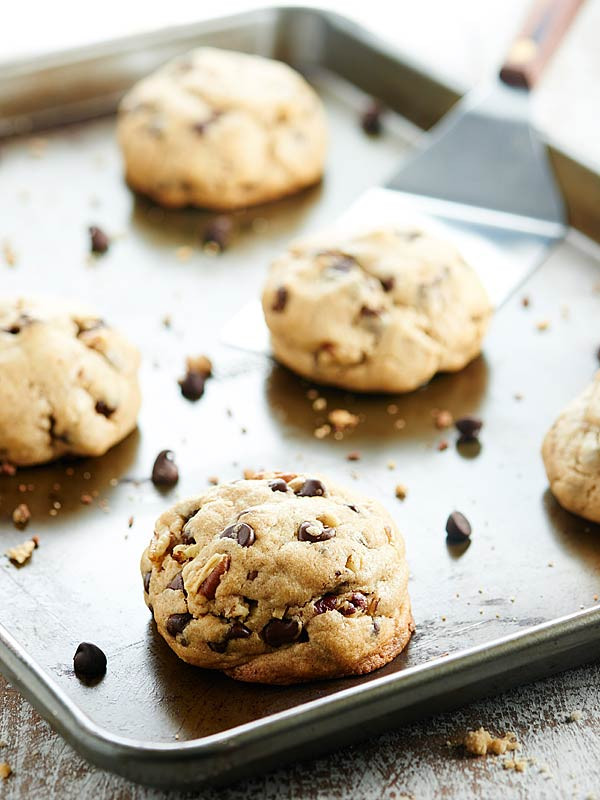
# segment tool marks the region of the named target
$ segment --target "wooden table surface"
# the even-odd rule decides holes
[[[225,789],[209,789],[189,795],[172,794],[141,787],[89,766],[47,725],[17,691],[0,678],[0,739],[8,743],[0,752],[0,761],[9,760],[15,773],[0,785],[0,796],[6,800],[93,798],[97,800],[154,800],[179,797],[227,800],[271,800],[283,798],[302,800],[336,800],[347,797],[355,800],[453,798],[516,798],[596,800],[600,797],[600,664],[593,664],[463,708],[459,711],[428,719],[316,760],[281,769]],[[447,741],[459,741],[466,730],[482,725],[495,734],[514,730],[522,744],[522,756],[533,760],[523,773],[503,769],[501,757],[468,757],[458,748],[448,748]],[[578,721],[568,721],[572,712],[581,712]]]

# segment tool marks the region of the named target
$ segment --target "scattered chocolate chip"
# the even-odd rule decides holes
[[[389,278],[380,279],[380,282],[385,292],[389,292],[392,291],[395,285],[395,278],[391,277],[387,277]]]
[[[152,481],[156,486],[165,487],[171,487],[177,484],[179,477],[178,469],[174,459],[174,453],[170,450],[163,450],[157,456],[152,469]]]
[[[167,586],[168,589],[184,591],[184,586],[182,572],[177,573]]]
[[[328,594],[330,595],[325,595],[314,603],[315,614],[319,615],[327,611],[336,610],[337,601],[338,599],[336,595]]]
[[[197,592],[210,600],[214,599],[218,587],[222,577],[228,570],[231,560],[230,556],[225,556],[222,559],[209,574],[205,580],[200,585]]]
[[[361,119],[361,126],[365,133],[375,136],[380,135],[383,129],[382,118],[383,109],[381,103],[375,100],[363,113]]]
[[[294,642],[300,636],[301,630],[301,625],[299,621],[295,619],[288,620],[284,619],[273,619],[266,624],[262,631],[262,635],[265,642],[272,647],[277,647]]]
[[[465,441],[476,439],[479,436],[483,423],[481,419],[471,416],[466,416],[460,418],[455,421],[455,426],[461,435],[461,438]]]
[[[308,478],[299,490],[295,492],[296,495],[301,497],[306,496],[324,496],[326,493],[326,489],[323,483],[319,479]]]
[[[277,312],[282,312],[285,308],[287,303],[288,297],[288,291],[286,287],[280,286],[276,291],[274,300],[271,307],[272,311]]]
[[[149,571],[144,574],[143,578],[144,592],[149,593],[150,584],[152,573],[153,572]]]
[[[317,521],[306,521],[301,523],[298,529],[297,536],[299,541],[304,541],[313,543],[325,541],[335,537],[336,536],[336,532],[334,528],[328,527]]]
[[[193,618],[191,614],[187,613],[180,613],[178,614],[172,614],[168,617],[166,625],[167,632],[172,636],[182,633],[186,627]]]
[[[233,223],[230,217],[223,215],[219,215],[210,222],[205,229],[203,239],[204,244],[214,244],[222,251],[226,249],[230,242],[231,236],[233,232]]]
[[[97,646],[91,643],[83,642],[78,646],[73,659],[75,673],[80,677],[91,678],[98,678],[105,674],[107,666],[107,658],[103,651]]]
[[[178,381],[183,397],[191,401],[195,401],[201,398],[204,394],[205,384],[207,376],[198,372],[188,371],[184,377]]]
[[[243,547],[249,547],[254,543],[256,538],[254,530],[249,524],[242,522],[237,522],[225,528],[220,535],[220,538],[230,538],[235,540]]]
[[[97,254],[102,254],[108,251],[110,244],[110,240],[106,233],[103,230],[96,226],[89,226],[90,246],[91,252]]]
[[[95,409],[96,413],[100,414],[109,419],[114,412],[116,408],[111,407],[102,400],[98,400],[95,405]]]
[[[258,571],[257,570],[253,570],[248,572],[246,578],[249,582],[255,580],[258,575]]]
[[[208,647],[214,652],[219,653],[224,653],[227,648],[227,640],[220,642],[207,642]]]
[[[232,625],[229,631],[228,636],[229,639],[240,639],[250,638],[252,631],[240,622],[236,620]]]
[[[287,492],[288,488],[288,485],[285,480],[279,478],[269,481],[269,488],[274,492]]]
[[[466,541],[470,536],[472,531],[470,523],[464,515],[461,512],[455,511],[450,514],[446,523],[447,540],[452,543],[461,543]]]

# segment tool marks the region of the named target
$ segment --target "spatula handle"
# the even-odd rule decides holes
[[[557,47],[584,0],[537,0],[512,45],[500,73],[500,79],[508,85],[530,89],[535,85],[548,61]]]

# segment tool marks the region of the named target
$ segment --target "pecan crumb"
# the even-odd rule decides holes
[[[26,503],[21,503],[13,510],[12,515],[12,519],[15,526],[20,529],[24,529],[27,525],[31,518],[31,513],[29,508]]]

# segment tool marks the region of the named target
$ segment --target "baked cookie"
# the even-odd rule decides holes
[[[235,209],[278,199],[319,181],[323,171],[327,134],[323,106],[315,92],[299,74],[283,63],[261,57],[210,48],[199,48],[171,62],[140,82],[124,97],[119,110],[118,137],[124,156],[127,181],[131,187],[167,207],[196,206],[221,210]]]
[[[319,383],[335,385],[356,391],[393,393],[410,391],[429,381],[437,371],[458,371],[480,353],[481,345],[492,311],[487,295],[477,276],[452,246],[419,231],[388,228],[347,236],[331,232],[296,243],[272,264],[263,294],[263,307],[275,357],[292,370]]]
[[[370,672],[392,660],[406,645],[414,628],[407,589],[408,573],[403,540],[389,514],[376,502],[341,488],[326,478],[301,474],[262,473],[253,478],[215,486],[197,497],[177,504],[158,519],[152,542],[143,555],[141,564],[146,602],[152,610],[160,633],[181,659],[201,667],[223,670],[228,676],[245,681],[282,684]]]
[[[65,455],[98,456],[124,438],[135,428],[141,398],[136,375],[140,357],[135,347],[96,316],[76,306],[47,299],[6,299],[0,302],[0,457],[18,465],[42,464]]]
[[[565,408],[545,437],[542,449],[542,454],[552,493],[564,508],[593,522],[600,523],[600,372],[598,372],[592,384],[578,397]]]

